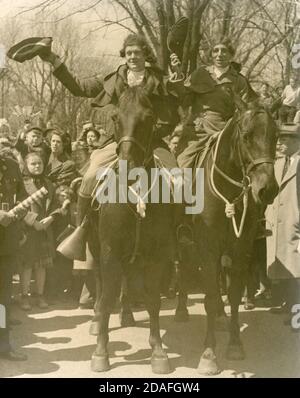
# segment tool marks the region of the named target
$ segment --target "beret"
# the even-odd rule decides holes
[[[24,40],[18,43],[13,46],[8,50],[7,55],[9,58],[21,63],[27,60],[30,60],[36,56],[42,54],[44,54],[51,51],[52,37],[32,37]]]

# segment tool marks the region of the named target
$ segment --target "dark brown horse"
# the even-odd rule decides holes
[[[91,334],[97,334],[97,347],[92,358],[92,369],[99,372],[108,370],[110,366],[108,353],[109,331],[109,319],[114,307],[116,300],[120,295],[122,280],[125,275],[128,284],[134,287],[138,286],[150,318],[150,335],[149,342],[152,349],[151,363],[153,372],[158,373],[168,373],[170,369],[167,355],[162,346],[159,323],[160,299],[160,288],[165,266],[172,253],[172,234],[173,210],[172,205],[159,203],[146,205],[146,217],[142,217],[137,213],[136,205],[128,203],[108,203],[101,205],[98,215],[98,241],[100,257],[100,267],[97,271],[97,300],[95,308],[95,316],[92,322],[91,329]],[[138,167],[143,167],[149,172],[154,165],[152,144],[156,117],[147,93],[143,89],[134,87],[127,89],[121,96],[115,120],[118,158],[127,162],[128,171]],[[122,294],[121,301],[123,310],[122,318],[127,315],[130,321],[131,315],[126,296]],[[137,279],[141,282],[134,284]]]
[[[205,174],[204,193],[204,209],[202,213],[194,217],[195,239],[198,245],[205,295],[205,308],[207,315],[207,328],[205,342],[205,349],[200,361],[198,369],[199,373],[206,375],[212,375],[220,372],[215,353],[216,340],[215,335],[215,320],[220,310],[220,288],[219,284],[221,267],[226,271],[228,287],[228,297],[231,305],[230,336],[227,351],[227,358],[231,360],[243,359],[245,355],[240,337],[238,311],[243,291],[258,219],[261,210],[267,204],[271,203],[276,195],[278,187],[275,179],[273,166],[275,154],[277,128],[269,114],[263,109],[258,106],[250,110],[244,110],[236,114],[226,127],[206,157],[203,164]],[[182,312],[183,305],[179,304]]]

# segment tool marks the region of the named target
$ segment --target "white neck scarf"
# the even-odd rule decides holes
[[[219,78],[225,73],[229,70],[230,66],[228,66],[225,68],[217,68],[215,65],[214,67],[214,74],[215,74],[217,78]]]
[[[128,70],[127,75],[127,80],[129,87],[132,87],[141,85],[143,81],[145,74],[145,70],[143,71],[136,71]]]

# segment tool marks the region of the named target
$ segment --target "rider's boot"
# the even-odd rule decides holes
[[[88,210],[91,206],[91,197],[85,197],[78,195],[77,209],[76,222],[77,227],[80,227],[82,224],[86,215],[87,215],[88,211]]]
[[[77,211],[76,221],[77,227],[74,232],[61,243],[57,249],[61,254],[70,259],[75,260],[86,261],[87,227],[85,220],[86,216],[91,205],[91,197],[86,197],[78,196]]]

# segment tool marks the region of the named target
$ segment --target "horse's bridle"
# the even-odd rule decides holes
[[[154,122],[148,142],[146,146],[143,145],[134,137],[126,135],[120,138],[120,140],[118,141],[116,150],[118,154],[119,153],[120,147],[123,143],[129,142],[134,144],[144,153],[143,165],[142,165],[144,168],[152,157],[151,145],[153,140],[154,134],[154,128],[155,124]]]
[[[247,155],[251,162],[246,166],[241,153],[241,141],[242,133],[238,119],[237,124],[237,134],[238,138],[237,147],[240,165],[241,165],[243,177],[242,182],[237,181],[230,177],[219,168],[217,167],[216,162],[220,141],[225,130],[229,122],[228,122],[223,130],[219,135],[214,149],[212,152],[212,156],[213,162],[210,175],[210,183],[215,195],[225,203],[225,213],[227,217],[232,219],[233,228],[236,236],[238,238],[242,235],[248,204],[248,194],[251,187],[251,181],[249,174],[256,166],[267,163],[274,164],[274,159],[269,156],[263,156],[254,160],[252,156],[247,149]],[[217,188],[214,181],[214,170],[226,180],[233,185],[237,186],[242,189],[240,194],[235,199],[230,202]],[[235,204],[242,200],[243,202],[243,210],[240,225],[238,228],[235,216]]]
[[[248,150],[246,150],[248,158],[250,159],[250,163],[246,167],[242,157],[240,144],[242,133],[241,129],[239,124],[237,123],[238,146],[238,148],[239,159],[243,172],[243,177],[249,177],[249,173],[257,166],[261,164],[269,163],[270,164],[274,164],[275,160],[276,159],[269,157],[271,156],[264,156],[259,158],[253,159],[252,155],[251,154]]]
[[[275,159],[269,156],[264,156],[254,159],[249,151],[247,149],[247,155],[250,160],[250,164],[246,165],[243,159],[241,151],[241,147],[240,143],[241,143],[242,132],[238,119],[237,121],[237,138],[238,136],[237,150],[239,158],[239,162],[242,169],[243,178],[241,182],[236,181],[230,177],[225,174],[219,167],[215,165],[216,171],[221,175],[228,181],[237,186],[241,187],[245,187],[245,182],[248,187],[251,180],[249,174],[256,166],[267,163],[274,165]],[[225,127],[224,131],[227,128]]]

